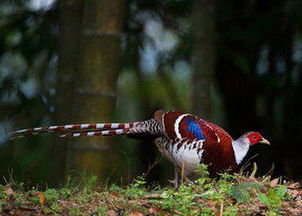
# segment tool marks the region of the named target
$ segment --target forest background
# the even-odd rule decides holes
[[[302,90],[302,13],[302,2],[298,0],[237,1],[209,0],[154,0],[150,1],[134,0],[124,1],[88,0],[1,0],[0,7],[0,173],[2,183],[10,177],[30,185],[41,183],[56,185],[68,181],[69,176],[97,175],[100,181],[106,180],[127,183],[132,177],[146,173],[147,181],[167,183],[166,178],[172,178],[173,167],[163,158],[158,164],[158,152],[150,140],[133,140],[122,137],[68,139],[57,138],[51,135],[42,135],[9,142],[8,135],[12,130],[45,125],[57,125],[69,123],[125,122],[151,118],[155,109],[178,110],[192,113],[221,125],[234,137],[238,137],[242,132],[252,130],[259,131],[271,141],[272,146],[254,146],[249,157],[258,164],[260,176],[269,172],[276,176],[282,175],[295,180],[302,180],[302,149],[300,140],[302,132],[301,94]]]

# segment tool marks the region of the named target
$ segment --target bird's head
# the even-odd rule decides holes
[[[240,137],[232,142],[233,147],[237,164],[240,164],[246,155],[248,151],[250,146],[260,143],[261,144],[266,144],[270,145],[270,142],[264,138],[262,136],[259,132],[257,132],[251,131],[253,132],[249,132],[245,133]]]
[[[265,144],[270,145],[270,143],[267,139],[263,138],[261,134],[259,132],[255,132],[251,131],[253,132],[248,132],[246,133],[241,137],[244,142],[249,143],[250,146],[260,143],[261,144]]]

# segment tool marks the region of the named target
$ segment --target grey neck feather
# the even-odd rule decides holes
[[[239,165],[247,154],[248,151],[250,146],[248,138],[244,137],[241,137],[236,140],[233,140],[232,143],[233,148],[235,156],[236,163]]]

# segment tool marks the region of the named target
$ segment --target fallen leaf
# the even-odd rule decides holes
[[[279,182],[279,178],[276,178],[270,181],[270,183],[271,187],[275,187]]]
[[[295,189],[300,187],[300,183],[298,182],[294,182],[296,183],[293,183],[289,185],[288,186],[289,189]]]
[[[46,207],[45,207],[41,210],[43,210],[43,213],[47,215],[53,213],[53,212],[50,208]]]
[[[112,216],[118,216],[118,213],[117,212],[113,210],[109,210],[108,212],[107,210],[107,215]]]
[[[130,212],[130,216],[143,216],[145,215],[141,212],[135,211],[131,213]]]
[[[39,203],[42,205],[46,204],[45,203],[45,198],[44,193],[39,193],[38,195],[39,199]]]
[[[151,195],[147,195],[142,198],[149,199],[152,198],[150,199],[155,198],[161,198],[161,194],[149,194]]]
[[[10,196],[14,195],[14,192],[12,188],[8,187],[5,192],[7,196]]]
[[[109,194],[117,198],[121,199],[124,197],[118,193],[114,191],[113,191]]]
[[[161,212],[160,209],[153,207],[149,208],[148,210],[150,214],[155,214],[156,215],[160,213]]]

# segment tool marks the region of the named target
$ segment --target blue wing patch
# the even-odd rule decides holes
[[[187,131],[192,133],[197,139],[205,140],[205,139],[202,129],[201,129],[199,124],[195,122],[195,119],[193,118],[191,118],[187,120],[186,119],[185,123],[188,124]]]

